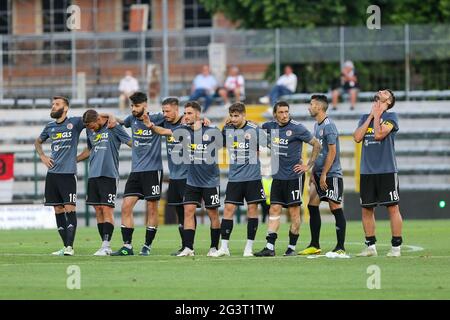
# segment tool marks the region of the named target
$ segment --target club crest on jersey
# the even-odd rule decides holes
[[[244,138],[248,140],[252,138],[250,137],[252,137],[250,133],[245,133]]]
[[[288,137],[292,135],[292,131],[291,130],[287,130],[286,132],[286,136],[288,136]]]
[[[209,138],[210,138],[208,134],[204,134],[203,136],[203,140],[209,140]]]
[[[70,130],[74,129],[73,128],[73,124],[71,123],[70,123],[67,125],[67,129]]]
[[[323,130],[322,128],[319,132],[319,135],[322,136],[323,134]]]

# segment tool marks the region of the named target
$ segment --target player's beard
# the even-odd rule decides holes
[[[380,98],[378,94],[379,93],[375,94],[374,99],[372,99],[376,102],[380,100]]]
[[[55,111],[51,111],[50,115],[52,119],[57,119],[61,118],[64,112],[64,109],[63,108]]]
[[[143,116],[144,112],[144,110],[140,111],[142,112],[134,112],[134,111],[132,112],[133,116],[134,116],[139,119]]]

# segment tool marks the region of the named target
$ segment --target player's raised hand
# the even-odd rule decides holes
[[[41,160],[48,169],[49,167],[49,169],[53,167],[54,163],[53,159],[52,159],[49,157],[45,155],[42,155],[40,158]]]
[[[143,116],[143,121],[144,125],[146,125],[150,130],[154,125],[155,124],[151,122],[148,114],[145,113]]]

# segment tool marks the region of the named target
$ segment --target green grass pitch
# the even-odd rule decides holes
[[[354,257],[363,247],[363,234],[360,222],[349,222],[347,229],[347,250],[352,259],[329,259],[325,257],[310,259],[303,257],[281,257],[287,245],[288,224],[282,225],[276,246],[277,256],[268,258],[242,258],[242,252],[245,244],[246,224],[235,225],[230,244],[232,257],[222,258],[207,258],[206,254],[209,244],[209,226],[199,225],[196,235],[196,256],[187,258],[172,257],[168,255],[179,247],[179,238],[176,226],[160,226],[150,257],[95,257],[91,256],[100,245],[100,238],[95,227],[78,229],[75,246],[76,257],[53,257],[48,254],[60,248],[60,241],[56,230],[28,230],[0,231],[0,299],[321,299],[450,299],[450,250],[449,243],[450,220],[434,221],[405,221],[403,255],[400,259],[384,257],[390,245],[389,221],[378,221],[377,232],[379,257],[365,258]],[[324,251],[332,249],[335,243],[334,223],[322,223],[321,245]],[[81,290],[67,290],[67,268],[71,265],[79,266],[81,273]],[[380,289],[367,289],[367,280],[371,275],[366,271],[371,264],[380,267]],[[309,242],[309,224],[302,224],[297,250],[304,248]],[[260,250],[264,245],[266,225],[260,223],[254,250]],[[134,234],[135,251],[139,251],[144,235],[144,228],[138,228]],[[118,249],[121,244],[120,228],[116,228],[113,238],[113,249]]]

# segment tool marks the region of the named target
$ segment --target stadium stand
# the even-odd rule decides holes
[[[398,101],[395,108],[400,120],[400,131],[396,139],[397,157],[401,190],[450,190],[450,130],[448,123],[450,116],[450,101]],[[44,126],[50,121],[48,104],[43,110],[43,100],[22,102],[20,112],[11,105],[0,105],[0,152],[14,152],[16,156],[15,166],[14,201],[31,201],[42,202],[46,169],[35,155],[33,143]],[[344,183],[346,191],[355,191],[354,173],[355,169],[355,145],[351,136],[361,114],[370,110],[370,103],[358,103],[356,111],[340,111],[330,112],[330,116],[334,119],[342,136],[341,149],[341,160],[344,172]],[[116,211],[120,210],[122,193],[131,165],[131,149],[122,146],[120,156],[120,176],[118,200]],[[293,104],[291,108],[292,117],[301,122],[309,129],[313,129],[314,122],[307,109],[307,104]],[[86,164],[81,162],[78,166],[78,195],[80,211],[84,211],[85,188],[84,177]],[[98,105],[102,112],[118,113],[116,102],[108,99],[89,99],[89,105]],[[227,113],[224,108],[210,108],[207,115],[215,125],[219,125]],[[272,119],[270,114],[265,113],[266,106],[254,106],[253,120]],[[83,104],[72,101],[73,109],[69,112],[69,116],[80,116],[84,111]],[[222,200],[225,191],[227,170],[221,165],[221,186]],[[165,144],[163,143],[163,157],[166,182],[168,170],[166,160]],[[82,133],[79,146],[80,153],[86,144],[86,135]],[[145,210],[141,202],[137,208],[138,213]],[[44,151],[49,152],[49,144],[44,144]],[[152,106],[151,110],[156,110],[157,106]],[[168,187],[164,184],[163,192]]]

